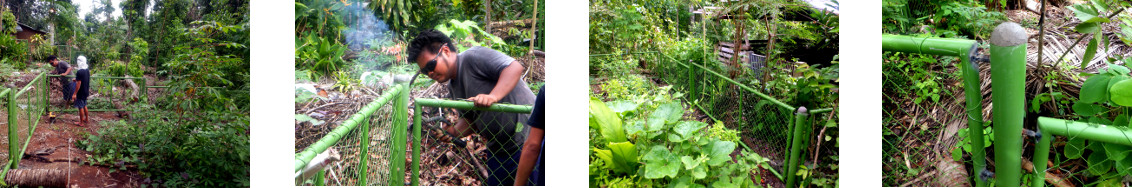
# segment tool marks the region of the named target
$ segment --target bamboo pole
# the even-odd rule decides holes
[[[793,134],[794,134],[790,148],[790,156],[786,165],[787,172],[786,176],[787,178],[786,187],[795,187],[797,179],[797,166],[800,159],[802,140],[804,140],[802,137],[804,127],[806,124],[806,118],[808,113],[805,107],[799,107],[794,119],[795,125],[793,129]]]
[[[414,105],[413,127],[412,128],[414,141],[413,142],[413,152],[412,167],[412,185],[416,186],[419,185],[419,178],[420,180],[419,171],[420,166],[419,162],[421,159],[421,143],[422,139],[421,137],[422,111],[420,105]]]
[[[394,140],[390,172],[391,174],[389,181],[389,185],[405,185],[405,160],[407,136],[407,131],[406,131],[408,124],[407,105],[410,92],[408,84],[401,84],[403,85],[393,87],[401,88],[401,92],[396,96],[393,107],[393,128]]]
[[[492,111],[496,112],[519,113],[530,113],[533,107],[528,105],[502,104],[494,104],[489,107],[478,107],[473,104],[473,102],[467,101],[459,101],[439,99],[432,99],[420,98],[415,101],[418,106],[438,107],[445,108],[452,108],[464,110],[469,110]]]
[[[1022,27],[1016,23],[1008,22],[998,25],[992,34],[990,51],[992,68],[992,104],[995,140],[995,158],[996,186],[1016,187],[1020,185],[1022,142],[1022,122],[1025,115],[1025,85],[1026,45],[1027,35]]]
[[[357,173],[358,179],[358,186],[365,186],[369,183],[367,182],[368,166],[368,157],[369,159],[368,150],[368,146],[370,145],[371,137],[369,133],[371,118],[368,113],[366,117],[362,122],[360,136],[362,136],[360,147],[360,156],[358,169]]]
[[[1067,136],[1071,137],[1082,138],[1092,141],[1097,141],[1114,144],[1118,144],[1132,146],[1132,129],[1124,127],[1120,127],[1074,121],[1045,117],[1039,117],[1038,122],[1039,130],[1044,134]]]
[[[9,164],[8,166],[13,169],[18,167],[17,164],[19,157],[15,157],[21,153],[18,150],[18,133],[17,129],[18,125],[18,115],[17,109],[15,104],[17,100],[15,92],[9,92],[7,105],[8,107],[8,133],[9,143],[8,141],[9,149]]]
[[[1046,175],[1048,156],[1049,154],[1051,138],[1054,135],[1049,135],[1044,131],[1039,128],[1039,141],[1034,151],[1033,164],[1033,171],[1035,174],[1034,179],[1032,182],[1032,187],[1044,187],[1046,183],[1044,183]]]

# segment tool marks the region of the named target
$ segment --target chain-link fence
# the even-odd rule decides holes
[[[422,157],[418,151],[413,154],[425,162],[432,162],[427,167],[444,167],[446,163],[467,164],[477,179],[465,179],[479,185],[512,185],[515,180],[522,147],[530,130],[526,122],[533,106],[508,104],[495,104],[489,107],[475,107],[472,102],[437,99],[417,98],[415,102],[413,143],[434,144],[452,146],[439,150],[432,150]],[[458,178],[454,177],[458,173],[453,165],[453,169],[425,170],[420,179],[433,184],[447,184]],[[416,128],[427,129],[429,134],[421,135],[422,131]],[[414,144],[414,151],[420,150],[420,145]],[[528,184],[533,184],[534,179],[527,179]],[[467,138],[460,135],[474,135]]]
[[[1128,126],[1080,122],[1046,117],[1038,117],[1039,134],[1032,131],[1026,131],[1027,141],[1035,145],[1032,161],[1022,161],[1024,172],[1032,172],[1030,183],[1034,186],[1041,186],[1050,185],[1062,187],[1085,186],[1127,186],[1121,180],[1132,172],[1132,158],[1128,157],[1127,152],[1132,151],[1132,130]],[[1081,169],[1076,165],[1069,165],[1082,160],[1089,165],[1087,169]],[[1060,150],[1055,147],[1051,147],[1051,142],[1064,143]],[[1059,156],[1063,154],[1064,158]]]

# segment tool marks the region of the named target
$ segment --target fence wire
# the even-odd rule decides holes
[[[339,161],[330,165],[329,170],[324,173],[325,185],[341,185],[346,186],[353,185],[376,186],[386,185],[391,178],[401,178],[391,176],[389,169],[391,158],[394,154],[392,150],[393,144],[393,114],[392,105],[384,105],[366,121],[369,125],[368,130],[363,130],[364,125],[360,125],[331,147],[339,153],[340,157]],[[365,135],[369,135],[369,140],[366,144]],[[363,155],[368,156],[363,163]]]
[[[426,104],[418,103],[414,105],[422,105],[422,132],[421,139],[422,145],[420,178],[422,186],[443,185],[510,185],[514,183],[523,144],[531,128],[526,122],[529,117],[529,106],[511,105],[518,108],[528,107],[523,113],[505,112],[466,108],[472,105],[467,101],[452,101],[442,100],[441,103],[463,106],[456,108],[435,107],[433,103]],[[450,136],[446,129],[459,130],[459,121],[467,121],[469,136],[461,138],[454,134]],[[534,179],[528,179],[528,184],[533,184]],[[407,172],[408,177],[413,172]]]
[[[28,140],[29,136],[38,124],[43,116],[46,106],[45,96],[46,92],[46,86],[43,80],[46,79],[46,74],[40,74],[25,85],[10,89],[6,94],[0,97],[0,116],[3,125],[0,127],[3,131],[4,139],[0,139],[0,147],[3,147],[1,156],[8,162],[18,161]]]

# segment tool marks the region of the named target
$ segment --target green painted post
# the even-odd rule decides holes
[[[1132,128],[1111,126],[1099,124],[1080,122],[1044,117],[1038,117],[1039,130],[1044,134],[1057,135],[1079,138],[1083,138],[1092,141],[1097,141],[1114,144],[1119,144],[1128,146],[1132,146]]]
[[[962,71],[966,101],[966,107],[968,127],[970,131],[968,136],[973,142],[972,144],[978,146],[985,146],[983,131],[982,110],[981,101],[982,101],[981,82],[977,64],[971,61],[977,51],[977,43],[972,40],[963,39],[929,38],[894,35],[886,35],[882,35],[882,48],[886,51],[891,51],[951,56],[956,56],[960,58],[960,62],[959,66]],[[974,167],[971,174],[979,174],[986,169],[985,154],[985,150],[980,147],[972,152],[972,158],[974,162]],[[987,186],[985,181],[979,178],[975,178],[976,186],[982,187]],[[811,111],[816,113],[818,110]]]
[[[9,166],[13,169],[18,168],[17,163],[20,158],[20,153],[18,150],[18,134],[17,127],[19,126],[18,117],[18,112],[16,107],[16,103],[17,99],[16,97],[18,92],[13,91],[8,93],[8,100],[7,104],[8,108],[8,133],[9,143],[8,141],[9,149]]]
[[[1034,178],[1032,182],[1032,187],[1045,187],[1045,173],[1046,175],[1048,157],[1050,149],[1050,143],[1053,136],[1049,134],[1045,131],[1039,128],[1039,133],[1040,138],[1038,143],[1034,151],[1033,164],[1034,168]]]
[[[414,105],[413,128],[413,139],[414,137],[413,146],[412,173],[411,181],[413,186],[419,186],[419,170],[420,166],[419,162],[421,158],[421,143],[422,139],[421,136],[422,116],[421,105]]]
[[[358,179],[358,186],[365,186],[369,183],[367,182],[368,166],[368,147],[371,142],[371,137],[369,133],[370,126],[371,114],[365,114],[366,118],[361,122],[361,127],[360,134],[362,137],[360,145],[360,154],[359,165],[357,173]]]
[[[325,184],[325,171],[320,169],[315,178],[314,186],[324,186]]]
[[[394,87],[402,89],[396,97],[393,108],[394,115],[393,122],[394,127],[393,132],[394,138],[393,151],[391,155],[393,155],[391,169],[391,174],[388,185],[397,186],[405,185],[404,179],[405,175],[405,157],[407,137],[407,133],[406,129],[408,125],[407,103],[408,96],[410,92],[407,84],[402,84]]]
[[[1022,142],[1022,125],[1025,114],[1025,87],[1026,45],[1027,35],[1023,27],[1014,22],[1007,22],[997,26],[992,34],[990,51],[991,59],[992,96],[994,131],[996,141],[994,149],[996,165],[995,169],[997,186],[1016,187],[1020,185]]]
[[[801,159],[800,157],[802,148],[802,142],[803,126],[806,125],[806,119],[808,115],[807,109],[804,107],[799,107],[796,114],[794,119],[795,125],[793,129],[793,134],[794,134],[791,145],[790,156],[786,165],[787,173],[786,175],[787,179],[787,187],[795,187],[796,181],[798,181],[796,173],[798,164]]]
[[[467,110],[493,111],[496,112],[519,113],[530,113],[533,107],[528,105],[502,104],[497,103],[489,107],[476,107],[471,101],[459,101],[439,99],[434,99],[418,98],[415,102],[419,105],[423,106],[447,108],[451,108]]]

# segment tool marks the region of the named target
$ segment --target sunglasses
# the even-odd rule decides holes
[[[442,49],[447,46],[444,46],[437,50],[436,55],[433,59],[428,61],[425,65],[420,71],[421,74],[423,74],[427,75],[434,71],[435,68],[437,63],[437,59],[442,55],[440,55],[441,49]]]

